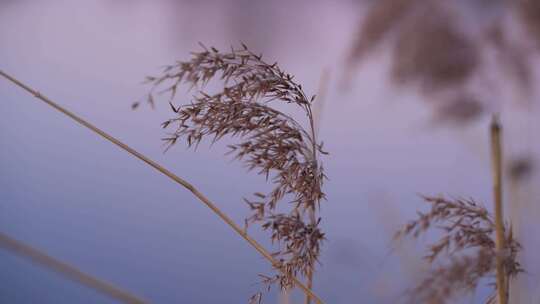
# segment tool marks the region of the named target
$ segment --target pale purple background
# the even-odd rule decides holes
[[[156,109],[129,110],[132,102],[144,95],[146,88],[139,84],[145,75],[158,72],[158,66],[189,57],[189,51],[198,49],[198,41],[224,49],[241,41],[296,76],[309,94],[315,94],[322,70],[329,67],[332,76],[322,119],[320,136],[331,155],[323,159],[330,180],[325,184],[329,200],[322,205],[323,224],[328,236],[314,289],[329,303],[394,303],[404,289],[418,279],[423,266],[420,261],[422,245],[413,242],[392,253],[391,234],[423,205],[417,194],[447,194],[470,197],[489,203],[490,183],[486,117],[466,127],[446,128],[431,123],[431,111],[413,90],[396,90],[387,82],[388,56],[382,53],[361,66],[345,93],[341,88],[345,56],[357,28],[363,6],[353,1],[93,1],[5,1],[0,1],[0,67],[192,182],[240,224],[248,211],[240,198],[267,187],[263,178],[245,172],[241,165],[223,157],[223,145],[191,151],[180,145],[164,154],[160,139],[163,133],[158,125],[172,114],[165,102]],[[0,230],[47,253],[155,303],[244,303],[258,288],[258,273],[269,273],[270,265],[188,192],[129,155],[41,103],[18,88],[0,78]],[[0,303],[110,303],[109,299],[0,249]],[[534,111],[509,110],[504,118],[507,128],[507,155],[538,151],[537,134],[540,129]],[[537,218],[538,191],[531,187],[529,208],[523,218],[524,242],[533,257],[539,245]],[[530,261],[525,286],[538,286],[539,264]],[[257,239],[269,247],[266,234],[252,230]],[[478,296],[467,299],[466,303],[475,303],[487,295],[483,288]],[[266,303],[277,303],[278,295],[273,289]],[[532,290],[529,300],[538,299],[538,290]],[[189,93],[178,94],[188,102]]]

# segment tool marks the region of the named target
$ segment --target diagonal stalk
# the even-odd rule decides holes
[[[505,247],[505,241],[503,223],[502,189],[502,157],[501,136],[502,128],[497,116],[493,116],[490,130],[492,162],[493,182],[494,207],[495,215],[496,241],[496,279],[498,299],[499,299],[498,304],[507,304],[507,298],[508,294],[506,282],[506,278],[504,266],[504,262],[502,254]]]
[[[91,288],[121,302],[131,304],[143,304],[147,302],[139,298],[110,284],[102,281],[87,274],[70,265],[55,259],[40,251],[10,237],[0,232],[0,247],[4,248],[19,256],[26,258],[35,263],[39,264],[64,276],[74,281]]]
[[[228,216],[224,213],[211,201],[191,184],[137,151],[83,119],[59,105],[37,91],[33,89],[11,76],[0,70],[0,75],[31,94],[38,99],[87,128],[144,162],[188,190],[227,224],[265,258],[277,269],[284,274],[287,274],[286,270],[272,256],[266,249],[250,236]],[[314,299],[319,304],[323,304],[323,302],[311,289],[307,287],[299,280],[293,276],[292,278],[295,284],[308,296]]]

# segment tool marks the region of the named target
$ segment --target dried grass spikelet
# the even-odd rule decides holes
[[[465,293],[474,291],[481,280],[495,273],[495,257],[503,254],[504,268],[508,278],[512,278],[523,271],[516,257],[522,246],[514,238],[510,229],[505,231],[506,244],[505,249],[502,253],[496,251],[494,238],[495,230],[495,224],[492,216],[485,207],[472,200],[457,199],[453,200],[442,197],[424,197],[425,202],[431,204],[431,210],[426,213],[420,213],[417,219],[409,223],[401,230],[396,233],[395,238],[399,239],[408,236],[417,237],[434,227],[438,228],[443,231],[442,237],[429,247],[428,253],[425,257],[428,262],[432,264],[441,260],[442,256],[448,257],[447,261],[435,267],[421,283],[407,292],[407,301],[411,303],[451,303],[454,298]]]
[[[400,28],[396,44],[393,50],[393,60],[392,75],[394,80],[398,83],[419,82],[424,89],[431,90],[446,87],[454,87],[462,85],[474,71],[479,63],[479,54],[476,46],[470,38],[456,27],[452,16],[442,8],[439,2],[427,2],[424,6],[417,8],[414,15]]]
[[[314,223],[306,223],[300,215],[295,209],[291,214],[278,214],[269,216],[267,220],[263,225],[264,230],[270,230],[272,234],[271,237],[272,241],[281,241],[285,243],[285,248],[279,254],[285,263],[286,270],[291,273],[296,273],[299,269],[303,275],[307,276],[309,271],[314,268],[320,254],[320,242],[324,239],[324,235],[318,227],[320,222],[320,218]],[[273,278],[279,280],[281,286],[290,286],[293,282],[288,282],[289,278],[282,276]]]
[[[269,64],[262,60],[262,55],[253,54],[244,44],[242,49],[232,49],[224,54],[213,48],[205,48],[199,52],[193,52],[191,60],[166,66],[160,76],[147,78],[153,89],[164,88],[163,92],[169,92],[172,101],[179,85],[184,83],[199,89],[191,103],[177,107],[170,103],[175,116],[163,123],[163,128],[173,129],[164,140],[169,147],[184,138],[189,146],[197,145],[206,137],[215,142],[226,136],[239,138],[240,143],[230,145],[230,153],[245,163],[249,170],[255,170],[272,181],[274,188],[267,194],[256,192],[253,199],[244,199],[252,213],[246,220],[246,224],[258,223],[271,232],[272,240],[278,242],[280,249],[274,255],[282,264],[278,266],[286,270],[286,275],[281,274],[271,277],[263,276],[263,282],[270,284],[278,281],[283,289],[293,286],[292,276],[299,274],[306,276],[308,272],[313,270],[319,256],[320,245],[324,237],[318,226],[321,218],[310,219],[306,212],[318,210],[320,201],[325,197],[322,188],[325,177],[319,155],[325,153],[315,137],[313,117],[311,104],[315,97],[308,98],[292,76],[281,70],[276,63]],[[294,118],[270,106],[275,102],[293,104],[302,109],[307,116],[309,123],[307,130]],[[222,80],[224,89],[215,94],[207,94],[203,89],[210,80]],[[288,213],[277,213],[278,203],[286,197],[293,202]],[[154,101],[152,91],[147,99],[152,105]]]

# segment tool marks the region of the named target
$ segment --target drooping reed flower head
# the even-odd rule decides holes
[[[433,228],[437,228],[443,231],[442,237],[428,248],[428,253],[425,257],[430,264],[440,261],[444,255],[448,260],[435,267],[421,283],[408,292],[407,298],[410,303],[449,303],[458,296],[475,290],[482,279],[494,274],[495,270],[495,260],[497,255],[503,255],[504,267],[507,277],[512,278],[523,271],[517,259],[517,254],[521,249],[520,243],[514,239],[511,230],[506,229],[505,234],[506,242],[505,249],[501,252],[497,252],[494,239],[495,229],[494,219],[485,207],[472,200],[457,199],[453,200],[442,197],[424,197],[425,202],[431,205],[431,210],[426,213],[419,212],[418,218],[410,222],[401,230],[396,233],[395,238],[399,239],[409,235],[415,238]]]
[[[282,71],[276,63],[269,64],[243,44],[242,48],[223,53],[214,48],[203,47],[202,51],[192,53],[192,60],[179,62],[165,67],[161,76],[146,78],[153,88],[148,98],[149,103],[154,103],[153,90],[164,87],[164,92],[169,92],[172,101],[180,84],[186,84],[198,90],[191,103],[176,107],[171,103],[175,116],[164,122],[163,127],[173,131],[164,139],[169,147],[184,139],[189,146],[197,145],[206,137],[215,142],[226,136],[238,139],[238,143],[230,145],[230,153],[237,159],[245,163],[249,170],[256,170],[272,182],[273,188],[267,195],[256,191],[252,199],[245,199],[252,214],[246,218],[246,225],[257,222],[271,232],[272,240],[280,243],[280,249],[275,255],[281,263],[279,267],[286,270],[286,275],[280,274],[267,281],[271,283],[279,281],[282,288],[292,287],[291,275],[305,275],[312,270],[319,256],[320,243],[325,238],[318,226],[321,219],[307,215],[318,210],[320,202],[325,198],[322,188],[325,177],[319,157],[325,153],[315,137],[313,115],[311,106],[316,96],[307,97],[300,85],[296,83],[291,75]],[[285,113],[272,107],[273,103],[284,103],[296,105],[307,115],[307,128]],[[211,95],[203,90],[208,81],[223,81],[223,89]],[[292,202],[287,213],[278,212],[278,205],[286,196]]]

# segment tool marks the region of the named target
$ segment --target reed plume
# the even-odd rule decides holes
[[[443,235],[438,241],[431,245],[425,258],[431,265],[444,253],[449,260],[447,264],[437,267],[416,287],[408,292],[408,300],[412,303],[446,303],[461,294],[475,290],[481,279],[494,274],[496,279],[493,285],[495,289],[494,294],[485,303],[492,303],[507,304],[509,292],[509,280],[524,270],[516,259],[522,245],[513,237],[512,229],[507,227],[503,221],[502,186],[502,127],[494,114],[490,128],[494,208],[494,215],[490,214],[484,206],[471,199],[447,199],[443,197],[423,197],[424,201],[431,205],[431,210],[426,213],[419,212],[417,219],[410,222],[401,230],[395,234],[395,240],[410,235],[416,238],[433,227],[442,230]]]
[[[321,201],[325,198],[322,188],[325,177],[319,156],[326,153],[315,137],[314,119],[311,105],[316,96],[308,98],[300,85],[295,82],[293,76],[281,70],[277,63],[268,64],[258,55],[250,51],[246,46],[223,53],[214,48],[207,48],[202,44],[203,51],[193,52],[191,60],[178,62],[164,67],[162,75],[146,78],[152,88],[148,96],[148,102],[154,104],[154,92],[158,89],[169,94],[171,108],[175,115],[161,125],[170,131],[164,140],[169,147],[184,139],[188,146],[197,146],[205,137],[215,142],[227,136],[239,139],[239,143],[229,145],[229,153],[246,165],[249,170],[255,170],[273,183],[273,189],[268,193],[255,192],[252,198],[244,199],[251,213],[245,220],[246,228],[253,223],[260,223],[263,229],[270,232],[272,241],[278,243],[280,249],[273,254],[279,261],[279,267],[285,269],[285,273],[279,273],[272,277],[264,276],[263,282],[270,284],[277,283],[285,290],[295,285],[292,279],[299,274],[307,278],[313,272],[319,256],[324,234],[319,227],[321,218],[316,215]],[[297,106],[307,115],[307,128],[292,117],[273,107],[272,103],[285,103]],[[175,106],[172,102],[181,84],[186,84],[191,88],[197,88],[197,92],[190,104]],[[205,85],[214,80],[223,81],[223,89],[213,95],[204,91]],[[286,196],[290,201],[290,207],[286,213],[278,211],[278,205]]]
[[[483,205],[471,199],[448,199],[444,197],[427,197],[422,197],[426,203],[430,204],[431,208],[427,213],[418,212],[418,218],[410,222],[402,229],[395,234],[395,239],[400,239],[406,236],[418,237],[432,228],[436,228],[442,231],[443,235],[439,240],[428,247],[428,254],[424,257],[431,265],[440,260],[443,256],[447,258],[447,262],[435,267],[420,284],[407,292],[407,300],[411,303],[452,303],[452,299],[465,293],[474,291],[482,279],[494,275],[496,271],[496,259],[500,258],[507,277],[512,278],[523,271],[516,257],[521,248],[520,243],[514,238],[511,229],[504,227],[505,247],[501,250],[497,250],[495,238],[496,224],[494,218]]]

